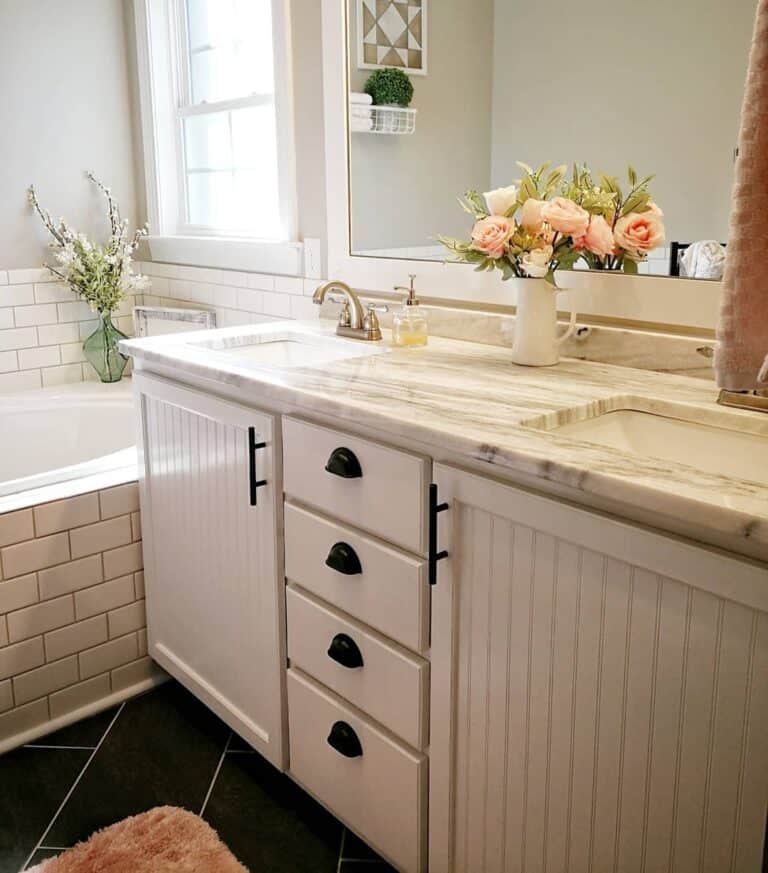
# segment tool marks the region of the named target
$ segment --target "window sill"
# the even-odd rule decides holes
[[[296,276],[303,276],[303,244],[298,242],[266,242],[243,239],[183,236],[149,236],[148,241],[152,261],[172,263],[194,266]]]

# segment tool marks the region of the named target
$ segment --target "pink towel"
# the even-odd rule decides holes
[[[768,0],[759,0],[743,106],[739,157],[737,161],[725,274],[724,278],[715,366],[719,386],[731,390],[753,390],[768,379],[768,366],[761,370],[768,357]]]

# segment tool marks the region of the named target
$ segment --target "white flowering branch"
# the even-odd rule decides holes
[[[84,234],[78,233],[62,218],[55,224],[49,212],[40,206],[34,186],[30,185],[27,193],[29,202],[52,237],[50,247],[54,250],[57,266],[45,265],[52,275],[68,285],[70,289],[99,313],[113,313],[127,294],[141,292],[147,280],[133,272],[132,258],[142,239],[148,232],[147,225],[138,229],[129,237],[128,221],[121,218],[119,205],[108,188],[90,171],[85,175],[105,195],[110,226],[110,236],[105,246],[94,245]]]

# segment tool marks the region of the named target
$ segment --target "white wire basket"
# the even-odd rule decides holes
[[[366,112],[363,117],[352,115],[352,130],[358,132],[391,135],[409,135],[414,133],[416,128],[416,117],[418,110],[400,107],[380,106],[364,107],[370,110],[370,117]]]

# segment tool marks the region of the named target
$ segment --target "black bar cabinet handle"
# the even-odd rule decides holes
[[[257,506],[257,492],[260,487],[266,486],[267,480],[257,480],[256,465],[256,451],[266,448],[267,444],[264,442],[256,442],[256,432],[254,427],[248,427],[249,456],[249,480],[250,506]]]
[[[438,486],[430,483],[429,490],[429,533],[428,556],[428,580],[430,585],[434,586],[437,582],[437,563],[448,557],[448,551],[438,551],[438,514],[449,509],[449,503],[438,503]]]
[[[325,562],[326,566],[341,574],[349,576],[358,575],[362,573],[362,566],[359,558],[353,547],[344,542],[337,542],[331,548]]]
[[[359,757],[363,755],[363,749],[359,739],[353,728],[345,722],[341,721],[336,721],[332,727],[329,735],[327,739],[328,744],[343,756],[349,758]]]
[[[361,478],[363,474],[359,460],[352,450],[345,447],[339,447],[332,452],[324,469],[329,473],[347,479],[352,479]]]
[[[334,637],[327,652],[328,657],[347,669],[355,669],[363,667],[364,663],[362,655],[358,646],[352,638],[346,634],[340,633]]]

